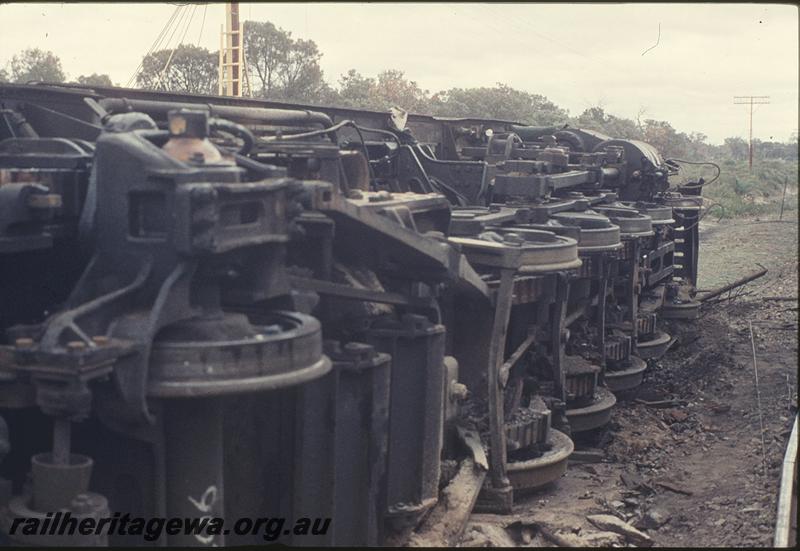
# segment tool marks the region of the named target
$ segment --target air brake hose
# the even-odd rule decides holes
[[[239,138],[243,141],[243,145],[236,153],[243,156],[247,155],[252,149],[255,143],[255,138],[251,131],[244,126],[225,119],[217,118],[209,118],[209,128],[211,132],[220,131],[233,135]]]

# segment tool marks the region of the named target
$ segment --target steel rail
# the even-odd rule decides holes
[[[798,428],[798,417],[796,416],[791,435],[786,450],[783,463],[780,488],[778,496],[777,516],[774,540],[774,547],[796,547],[797,541],[796,529],[797,509],[797,475],[796,471]]]

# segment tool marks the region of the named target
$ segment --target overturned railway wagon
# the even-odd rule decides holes
[[[273,533],[286,544],[359,545],[406,542],[446,514],[438,496],[449,483],[467,488],[465,510],[509,512],[515,498],[561,477],[574,446],[570,436],[607,424],[618,393],[634,389],[673,340],[660,327],[661,318],[694,318],[702,180],[675,187],[668,182],[680,163],[664,159],[651,145],[579,129],[530,127],[512,121],[453,119],[226,98],[58,85],[1,85],[0,92],[0,447],[3,457],[0,526],[7,535],[15,521],[67,510],[76,518],[129,514],[134,517],[329,518],[329,527],[314,534]],[[232,545],[264,542],[264,532],[161,534],[152,544]],[[10,540],[28,544],[142,544],[137,536],[20,534]],[[458,528],[429,541],[454,543]]]

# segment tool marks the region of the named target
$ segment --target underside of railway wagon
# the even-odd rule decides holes
[[[469,489],[467,510],[509,512],[516,496],[554,482],[564,473],[575,435],[607,424],[618,394],[633,390],[673,342],[660,320],[694,318],[702,180],[675,187],[669,179],[680,167],[648,144],[569,127],[531,127],[515,121],[460,119],[277,103],[256,100],[63,85],[0,85],[0,366],[1,527],[5,532],[15,520],[67,509],[77,518],[126,513],[142,517],[316,517],[333,519],[325,534],[277,540],[289,544],[358,545],[401,543],[444,509],[440,495],[455,481]],[[264,542],[258,535],[163,535],[156,544],[231,545]],[[139,544],[122,536],[15,536],[15,544]]]

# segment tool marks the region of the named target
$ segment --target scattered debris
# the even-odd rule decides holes
[[[467,429],[461,426],[457,426],[457,431],[459,438],[470,450],[474,463],[485,470],[489,469],[487,457],[480,438],[475,431]]]
[[[599,532],[594,532],[587,534],[583,537],[584,541],[591,547],[603,547],[620,546],[625,543],[624,537],[618,533],[607,531],[603,531]]]
[[[515,547],[516,543],[502,526],[491,524],[477,524],[470,526],[460,544],[461,547]]]
[[[567,534],[569,533],[562,534],[551,529],[549,526],[539,523],[537,527],[540,533],[547,539],[561,547],[570,547],[575,546],[575,538],[580,539],[579,537],[573,534]]]
[[[689,416],[685,411],[674,409],[665,411],[665,416],[672,422],[683,422],[687,420]]]
[[[459,540],[464,531],[486,475],[486,469],[477,467],[472,459],[468,458],[462,461],[458,472],[442,492],[440,500],[416,532],[411,535],[406,545],[412,547],[423,547],[454,546]]]
[[[699,300],[703,302],[720,295],[726,292],[734,289],[740,286],[755,280],[767,274],[768,270],[762,266],[762,269],[747,276],[741,278],[731,283],[712,290],[702,296]]]
[[[587,516],[587,520],[599,529],[614,532],[622,535],[637,545],[647,546],[652,545],[652,539],[647,535],[628,523],[623,521],[613,515],[601,514],[599,515],[591,515]]]
[[[731,404],[721,404],[713,402],[706,405],[713,413],[718,414],[728,413],[731,409]]]
[[[650,407],[660,408],[664,408],[678,406],[685,406],[687,402],[683,401],[674,399],[657,401],[646,401],[638,398],[634,400],[637,403]]]
[[[569,457],[569,462],[596,463],[601,463],[605,458],[605,452],[601,450],[589,449],[583,450],[575,450]]]
[[[669,522],[671,520],[671,516],[667,512],[660,509],[655,509],[655,508],[647,511],[642,518],[642,528],[657,529]]]
[[[586,472],[594,475],[598,475],[598,471],[591,465],[587,464],[583,464],[579,466],[581,467],[581,469]]]
[[[694,495],[692,491],[674,483],[670,481],[664,480],[655,481],[655,484],[661,487],[670,491],[688,496]]]
[[[650,493],[654,492],[653,487],[644,480],[644,478],[636,474],[630,473],[620,473],[620,479],[626,487],[633,490],[646,492]]]
[[[651,366],[644,384],[632,395],[619,401],[607,428],[580,443],[580,449],[602,449],[606,457],[602,463],[573,463],[559,483],[516,501],[515,513],[532,515],[574,546],[639,546],[627,537],[590,523],[586,516],[598,514],[620,515],[620,520],[649,535],[654,546],[683,547],[772,547],[781,462],[797,408],[797,310],[782,312],[783,302],[763,301],[761,297],[794,295],[797,287],[797,225],[776,234],[765,225],[744,229],[737,220],[718,225],[717,233],[705,234],[700,281],[708,289],[736,279],[758,260],[768,266],[771,273],[750,285],[752,296],[702,311],[702,321],[682,332],[678,323],[664,325],[664,330],[678,338],[681,345]],[[748,322],[752,321],[757,353],[767,458],[768,484],[763,484],[761,443]],[[527,544],[522,532],[511,534],[517,545],[558,546],[533,526],[531,543]],[[673,410],[689,415],[681,422],[670,418]],[[780,330],[785,324],[795,331]]]

